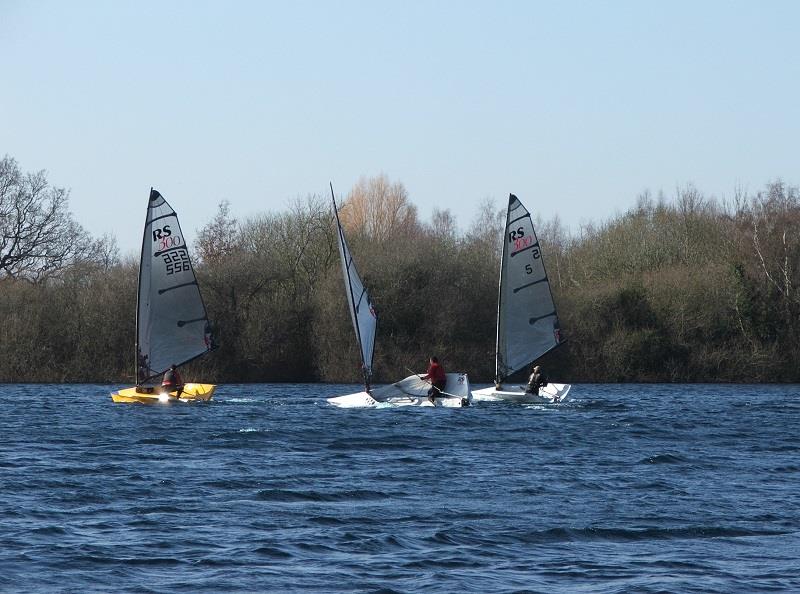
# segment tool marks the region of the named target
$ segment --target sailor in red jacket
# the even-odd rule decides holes
[[[435,404],[435,397],[444,391],[446,384],[446,376],[445,371],[438,361],[437,357],[433,356],[429,360],[430,364],[428,369],[426,375],[421,377],[421,379],[430,381],[431,387],[428,391],[428,397],[431,402]]]

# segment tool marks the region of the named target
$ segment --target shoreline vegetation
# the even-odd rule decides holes
[[[800,189],[775,180],[753,195],[738,191],[729,202],[718,201],[687,185],[671,197],[642,193],[628,212],[569,233],[558,220],[537,220],[537,205],[553,197],[531,196],[513,187],[530,207],[567,343],[541,360],[551,380],[580,383],[653,382],[718,383],[799,382],[800,246]],[[232,217],[227,202],[199,232],[190,252],[220,349],[183,369],[185,379],[221,383],[292,382],[360,383],[359,357],[345,300],[329,196],[323,193],[295,201],[285,212],[268,212],[240,221]],[[133,383],[135,314],[138,254],[121,257],[113,236],[89,241],[68,209],[68,192],[49,184],[44,173],[23,173],[13,158],[4,157],[0,166],[0,383]],[[402,183],[379,176],[359,180],[342,201],[339,214],[379,317],[374,364],[375,383],[388,383],[408,375],[406,368],[421,369],[430,354],[437,354],[448,370],[466,370],[474,383],[489,382],[494,374],[495,320],[504,205],[484,201],[478,215],[462,231],[453,212],[436,210],[429,221],[421,221]],[[177,206],[190,197],[170,196]]]

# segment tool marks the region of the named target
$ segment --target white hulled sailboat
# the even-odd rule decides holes
[[[550,383],[539,389],[538,394],[526,393],[525,386],[503,384],[508,377],[522,370],[564,342],[560,329],[559,322],[540,248],[529,212],[514,194],[509,197],[501,264],[498,301],[495,387],[473,391],[474,400],[503,400],[517,402],[533,402],[550,403],[563,401],[567,396],[571,385]]]
[[[375,388],[371,387],[373,353],[377,327],[377,315],[358,272],[347,244],[339,217],[331,183],[331,192],[336,223],[338,232],[337,236],[349,309],[360,351],[365,387],[364,391],[327,399],[331,404],[341,407],[355,407],[376,406],[380,401],[400,406],[435,406],[427,399],[427,393],[431,385],[416,374],[395,383]],[[442,396],[436,398],[436,406],[462,407],[469,404],[471,396],[467,374],[458,373],[448,373],[445,389]]]

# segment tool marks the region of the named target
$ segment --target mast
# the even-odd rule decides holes
[[[334,211],[339,239],[340,250],[347,286],[348,299],[359,348],[360,356],[362,363],[362,372],[364,377],[365,391],[369,392],[371,388],[370,384],[371,376],[371,360],[368,366],[364,356],[364,351],[362,338],[354,295],[350,270],[350,266],[353,261],[344,239],[344,234],[338,214],[332,182],[329,182],[331,192]]]
[[[149,214],[149,206],[153,196],[153,187],[151,186],[148,198],[148,206],[146,212],[145,222],[143,226],[142,245],[140,257],[137,286],[136,316],[135,331],[135,367],[136,384],[138,387],[143,379],[140,376],[140,349],[139,338],[140,316],[141,284],[143,263],[145,252]]]
[[[504,227],[499,279],[497,308],[496,325],[496,384],[500,384],[506,377],[501,377],[501,373],[500,369],[501,365],[500,340],[500,313],[503,294],[504,267],[507,251],[507,241],[510,207],[511,203],[515,198],[513,194],[509,194],[509,201],[507,207],[506,223]]]

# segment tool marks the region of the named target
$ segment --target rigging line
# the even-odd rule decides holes
[[[193,285],[197,285],[198,284],[196,279],[193,281],[189,282],[180,284],[164,289],[159,289],[157,294],[161,295],[166,292],[176,289]]]

